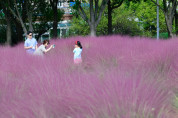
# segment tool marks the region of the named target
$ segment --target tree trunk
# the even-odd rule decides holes
[[[32,21],[33,23],[32,18],[32,12],[29,12],[28,14],[29,26],[29,31],[32,31],[33,33],[33,28]]]
[[[90,0],[90,35],[93,37],[97,36],[96,35],[96,31],[95,22],[96,24],[95,20],[95,16],[96,16],[94,12],[93,5],[93,0]]]
[[[112,34],[112,14],[111,1],[109,0],[108,3],[108,34]]]
[[[174,23],[171,21],[173,21],[171,17],[168,16],[170,15],[165,14],[165,18],[168,32],[168,37],[173,37],[172,29],[172,25]]]
[[[12,41],[11,32],[12,34],[11,29],[11,16],[10,11],[5,8],[4,9],[5,16],[6,24],[6,43],[4,44],[9,45],[13,44],[12,43]]]
[[[88,18],[85,12],[81,6],[79,6],[78,12],[81,16],[83,19],[84,20],[89,24],[90,28],[90,35],[92,36],[96,36],[96,28],[99,23],[101,19],[101,17],[105,7],[106,7],[108,0],[102,0],[102,2],[100,7],[99,9],[98,3],[99,2],[95,0],[95,10],[94,12],[93,5],[93,0],[89,0],[90,6],[90,17],[89,21]]]
[[[166,23],[168,32],[168,36],[170,37],[174,37],[174,34],[172,32],[173,19],[174,19],[175,12],[177,5],[177,0],[170,0],[166,1],[168,0],[163,0],[163,7],[162,7],[159,5],[153,0],[151,0],[152,2],[158,6],[159,6],[159,7],[164,13]]]
[[[90,36],[95,37],[96,35],[96,31],[95,24],[91,24],[90,27]]]
[[[15,43],[15,44],[19,42],[24,41],[23,32],[23,28],[22,28],[20,23],[18,21],[14,21],[14,22],[16,26],[15,25],[16,29],[16,33],[17,37],[15,41],[12,42]]]
[[[176,9],[175,11],[175,24],[176,36],[178,36],[178,15]]]
[[[25,40],[24,38],[26,37],[23,37],[23,28],[18,26],[16,26],[17,34],[17,42],[21,42]]]
[[[6,18],[7,27],[6,28],[6,37],[7,41],[6,39],[6,45],[11,45],[12,44],[11,31],[11,24],[10,17],[8,15],[7,13],[5,18]]]
[[[12,13],[21,24],[22,27],[25,34],[26,35],[27,34],[27,30],[21,16],[19,11],[18,10],[17,3],[15,1],[15,7],[17,14],[16,16],[16,13],[9,7]]]
[[[58,17],[57,6],[58,0],[55,0],[54,3],[53,11],[54,15],[53,13],[54,17],[53,21],[54,19],[53,24],[53,37],[56,38],[57,38],[57,31],[58,21]]]

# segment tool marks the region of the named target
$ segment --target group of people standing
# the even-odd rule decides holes
[[[38,48],[37,44],[38,44],[35,38],[33,38],[33,34],[30,30],[27,34],[27,38],[24,44],[24,48],[25,48],[27,53],[37,55],[42,55],[50,50],[51,50],[54,45],[51,45],[47,50],[46,47],[48,46],[49,42],[49,40],[44,40],[42,46],[41,44]]]
[[[33,33],[30,31],[28,31],[27,34],[27,39],[25,40],[24,47],[27,53],[37,55],[41,55],[41,56],[45,54],[47,52],[51,50],[51,49],[55,47],[55,45],[51,45],[47,50],[48,44],[50,44],[49,40],[44,40],[42,44],[42,46],[41,44],[38,48],[37,44],[38,44],[35,38],[33,38]],[[82,46],[80,41],[75,41],[75,47],[73,51],[74,55],[74,63],[77,64],[82,62],[81,54],[82,52]]]

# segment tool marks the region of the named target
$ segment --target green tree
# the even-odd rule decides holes
[[[109,0],[108,3],[108,34],[112,34],[112,29],[113,31],[112,26],[112,16],[113,10],[121,6],[124,0]]]
[[[167,32],[168,30],[169,37],[174,37],[174,35],[172,31],[173,31],[173,21],[175,17],[176,12],[177,8],[176,10],[178,3],[178,1],[176,0],[163,0],[160,2],[162,3],[158,5],[156,2],[156,0],[151,0],[155,5],[159,6],[159,8],[163,11],[167,27]],[[177,20],[176,18],[175,20]],[[177,27],[177,24],[176,25]]]
[[[85,21],[79,16],[78,17],[74,16],[73,17],[71,22],[71,26],[69,31],[69,35],[71,36],[75,36],[80,35],[85,36],[89,34],[90,30],[88,23]]]
[[[124,4],[118,8],[115,11],[114,9],[113,16],[114,16],[113,19],[113,33],[115,34],[128,35],[132,36],[136,36],[140,35],[139,36],[143,35],[143,32],[141,31],[141,27],[139,26],[137,21],[135,20],[136,18],[134,15],[134,11],[130,9],[128,9],[126,4]]]
[[[117,8],[114,10],[112,16],[113,14],[113,32],[114,34],[129,35],[133,36],[138,35],[142,35],[142,30],[141,32],[140,27],[138,27],[138,23],[133,20],[129,20],[130,16],[131,16],[133,11],[130,10],[130,11],[126,8],[124,7],[124,3],[121,7]],[[71,32],[70,35],[81,35],[85,36],[86,35],[90,32],[90,28],[87,23],[86,21],[81,20],[82,18],[76,14],[74,14],[74,16],[71,22],[71,26],[72,24],[70,31]],[[107,9],[106,9],[103,14],[100,23],[98,25],[96,32],[97,35],[107,35],[108,33],[108,24],[107,26],[108,20],[108,16]],[[86,15],[90,14],[84,9],[87,14]]]
[[[36,40],[38,40],[40,36],[46,32],[52,27],[54,28],[54,26],[52,22],[54,21],[54,13],[52,7],[51,9],[51,5],[44,2],[42,3],[41,4],[38,9],[38,12],[37,10],[35,15],[34,13],[35,18],[34,16],[34,21],[37,20],[41,22],[37,23],[34,23],[34,30],[35,28],[34,32],[37,34],[38,34],[36,38],[38,39]],[[63,16],[64,13],[65,12],[59,9],[57,9],[58,15],[57,22],[61,20]]]
[[[38,38],[44,33],[52,27],[51,23],[54,20],[52,7],[50,5],[48,1],[36,0],[1,0],[0,4],[0,8],[4,10],[5,16],[9,16],[9,18],[5,18],[7,17],[3,18],[12,22],[11,23],[7,22],[5,22],[5,25],[9,26],[7,32],[6,30],[7,34],[10,30],[11,31],[12,26],[14,27],[13,29],[13,33],[15,29],[16,34],[17,32],[16,41],[13,41],[13,43],[18,42],[23,40],[23,34],[26,34],[28,29],[29,30],[33,31],[37,34],[38,34],[37,38]],[[63,13],[62,11],[58,9],[57,11],[58,13],[58,20],[62,18]],[[10,33],[9,33],[6,38],[9,39],[6,41],[10,41],[9,38],[11,37]],[[10,18],[11,15],[11,20]],[[40,22],[35,22],[38,21]]]
[[[81,5],[81,2],[77,0],[76,3],[76,5],[74,7],[83,19],[84,20],[87,22],[90,28],[90,35],[92,36],[96,36],[96,28],[99,23],[101,19],[102,14],[107,4],[108,0],[89,0],[89,11],[90,13],[89,18]]]
[[[132,13],[132,17],[135,19],[137,19],[138,24],[143,30],[143,32],[145,36],[149,36],[151,37],[155,35],[156,35],[156,29],[157,25],[156,20],[157,22],[156,13],[156,9],[157,9],[155,5],[150,1],[143,2],[145,1],[143,0],[141,1],[139,2],[141,3],[138,3],[130,2],[130,6],[127,8],[131,11],[133,11]],[[159,15],[160,19],[159,21],[160,27],[160,33],[167,32],[166,24],[164,19],[164,15],[163,12],[160,11]]]
[[[175,18],[174,16],[175,22],[175,30],[177,37],[178,35],[178,12],[177,14],[178,11],[176,9],[175,12]]]
[[[12,16],[10,13],[10,12],[7,6],[2,3],[4,2],[0,2],[0,8],[2,11],[1,12],[1,16],[2,20],[5,19],[5,23],[3,24],[4,26],[6,22],[6,35],[7,39],[5,43],[8,45],[11,45],[12,41],[11,34],[12,34],[11,30]]]
[[[59,1],[60,0],[50,0],[50,4],[53,10],[53,37],[56,38],[57,36],[57,29],[58,21],[61,19],[58,19],[58,14],[57,5]]]

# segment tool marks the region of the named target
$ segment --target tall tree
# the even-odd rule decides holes
[[[58,18],[58,12],[57,5],[59,1],[60,0],[50,0],[50,3],[53,10],[53,38],[57,38],[57,32]]]
[[[25,9],[27,13],[27,17],[29,25],[29,30],[33,32],[34,28],[33,27],[33,15],[38,9],[41,3],[44,3],[42,1],[38,0],[26,0],[24,1],[25,5]]]
[[[6,6],[7,5],[2,4],[4,3],[2,1],[0,4],[0,10],[1,8],[4,14],[5,14],[6,28],[6,43],[7,45],[11,45],[12,44],[12,40],[11,33],[12,35],[11,29],[11,25],[12,21],[11,20],[12,16],[11,16],[10,12]]]
[[[176,8],[175,11],[175,18],[174,16],[175,22],[175,28],[176,34],[178,37],[178,14]]]
[[[4,10],[5,16],[7,17],[5,17],[7,21],[7,25],[6,29],[7,28],[6,32],[7,34],[6,36],[7,42],[5,43],[10,45],[11,42],[13,46],[14,43],[16,43],[23,40],[23,35],[22,37],[23,32],[22,27],[19,21],[14,15],[15,14],[12,14],[11,10],[14,9],[14,7],[13,0],[1,0],[0,5],[1,3],[1,6]],[[9,32],[13,30],[9,29],[13,27],[10,26],[13,26],[14,28],[16,31],[15,31],[17,36],[15,37],[17,37],[16,40],[12,40],[11,34],[13,34]],[[22,17],[23,21],[27,20],[26,19],[26,13],[24,12],[21,13],[23,14]],[[15,24],[15,27],[13,25]],[[8,9],[11,8],[12,8],[12,9]],[[16,14],[16,11],[15,12]],[[10,21],[12,22],[9,22]],[[13,31],[14,33],[14,30]]]
[[[177,0],[162,0],[162,5],[158,5],[156,2],[156,0],[151,0],[152,2],[158,6],[159,6],[159,8],[163,11],[165,18],[166,23],[169,37],[174,37],[174,35],[172,31],[173,27],[172,28],[173,24],[173,21],[176,9],[178,2]]]
[[[125,8],[129,10],[127,11],[133,11],[128,15],[130,15],[132,19],[137,21],[138,25],[138,27],[139,25],[141,29],[142,27],[142,30],[145,36],[147,36],[154,37],[156,34],[156,29],[157,25],[156,20],[156,13],[157,15],[156,11],[157,7],[153,2],[149,1],[144,2],[144,0],[141,0],[141,1],[137,3],[133,2],[130,2],[130,3],[129,7],[126,6]],[[161,10],[159,13],[159,19],[160,17],[159,22],[160,34],[160,38],[163,38],[161,33],[163,33],[167,32],[167,29],[165,21],[163,12]],[[164,38],[166,38],[165,36]]]
[[[42,4],[40,3],[45,1],[37,0],[17,0],[19,1],[15,0],[7,0],[7,1],[9,8],[9,9],[16,19],[21,25],[25,34],[27,34],[27,30],[33,31],[34,30],[33,27],[33,15],[39,7],[39,5]],[[28,23],[28,28],[26,24],[26,23]],[[13,4],[13,6],[9,5],[12,4]]]
[[[53,27],[53,19],[54,21],[53,14],[53,9],[52,9],[50,4],[45,4],[44,2],[42,6],[42,4],[39,6],[39,10],[35,13],[38,14],[39,14],[39,15],[34,15],[36,16],[38,21],[40,21],[40,23],[36,23],[34,26],[34,31],[37,35],[38,34],[36,38],[38,39],[36,40],[38,40],[40,36],[46,32],[51,28]],[[63,16],[64,13],[63,10],[58,9],[58,11],[57,9],[58,15],[57,22],[61,20]],[[38,16],[40,15],[40,16],[40,17]]]
[[[138,24],[139,23],[134,20],[135,18],[133,12],[133,10],[127,8],[126,5],[123,4],[122,6],[117,9],[115,9],[112,15],[113,15],[113,20],[112,18],[113,26],[113,34],[128,35],[133,36],[138,35],[142,35],[143,30],[142,30]],[[85,36],[89,34],[90,30],[89,26],[87,22],[83,20],[82,19],[78,14],[74,14],[74,15],[71,22],[70,35],[73,36],[77,35],[81,35]],[[104,15],[102,15],[102,17],[97,27],[96,34],[99,35],[107,35],[108,33],[107,23],[108,21],[108,16],[106,15],[105,14],[107,14],[107,10],[105,10],[104,13]],[[89,11],[85,10],[87,13],[87,15],[89,15]]]
[[[24,5],[21,1],[11,0],[7,0],[7,4],[8,8],[16,19],[21,25],[25,34],[27,34],[27,29],[24,22],[22,18],[21,12],[23,12],[22,8],[23,9],[25,5],[25,3]]]
[[[5,13],[6,11],[5,15],[6,23],[7,24],[6,31],[6,40],[7,38],[6,43],[7,45],[11,45],[12,44],[12,40],[11,35],[12,35],[11,28],[11,16],[9,12],[9,11],[4,10]]]
[[[89,18],[82,7],[81,2],[82,1],[77,0],[76,3],[75,7],[77,10],[77,11],[83,19],[84,20],[87,22],[90,27],[90,35],[92,36],[96,36],[96,28],[99,23],[101,19],[102,14],[107,4],[108,0],[89,0],[89,6],[90,4],[89,12],[90,10],[90,14]]]
[[[112,34],[112,14],[113,10],[121,6],[124,0],[109,0],[108,3],[108,34]]]

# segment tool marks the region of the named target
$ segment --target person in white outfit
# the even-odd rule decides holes
[[[51,45],[47,50],[46,47],[48,46],[49,42],[49,40],[44,40],[42,45],[39,46],[34,53],[34,55],[39,55],[43,56],[44,54],[45,53],[52,49],[54,46],[55,45]]]
[[[82,52],[82,46],[80,41],[75,41],[75,49],[73,50],[74,56],[74,64],[78,64],[82,62],[81,54]]]

